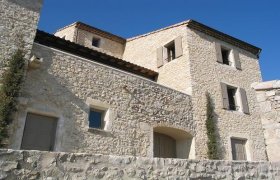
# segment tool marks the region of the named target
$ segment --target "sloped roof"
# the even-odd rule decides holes
[[[118,69],[138,75],[149,79],[155,81],[158,75],[158,73],[154,71],[137,65],[116,57],[100,51],[93,49],[88,48],[61,38],[58,37],[40,30],[37,30],[36,36],[35,38],[35,42],[40,44],[58,49],[76,55],[89,59],[93,61],[101,63]]]

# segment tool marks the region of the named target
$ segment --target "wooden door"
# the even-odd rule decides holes
[[[35,114],[31,113],[28,113],[27,116],[22,140],[21,149],[28,150],[37,150],[48,151],[52,151],[54,147],[56,130],[57,124],[57,118],[40,115]]]
[[[176,158],[176,140],[169,136],[164,134],[154,132],[154,157],[169,158]]]

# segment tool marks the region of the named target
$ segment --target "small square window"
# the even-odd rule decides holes
[[[97,47],[101,46],[100,45],[100,39],[99,38],[95,38],[95,36],[92,40],[92,46]]]
[[[165,47],[167,51],[167,57],[166,58],[167,62],[169,62],[174,59],[175,59],[175,44],[173,40],[172,42],[171,42],[166,45],[165,46]]]
[[[224,64],[229,65],[233,64],[230,62],[230,50],[223,48],[221,48],[222,57],[223,63]]]
[[[89,126],[90,128],[94,128],[103,129],[104,127],[104,120],[105,112],[104,110],[92,109],[94,108],[90,109],[89,118]]]

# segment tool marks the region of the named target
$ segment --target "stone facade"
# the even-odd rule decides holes
[[[231,159],[230,137],[240,138],[244,138],[248,140],[248,158],[251,160],[266,160],[264,139],[260,119],[259,108],[256,99],[255,91],[250,86],[252,83],[261,81],[261,77],[258,60],[256,55],[225,42],[187,27],[188,21],[169,27],[137,37],[128,40],[124,54],[124,59],[133,61],[132,62],[159,72],[157,83],[164,85],[191,95],[193,104],[193,116],[198,125],[196,150],[197,158],[207,158],[207,150],[206,146],[207,140],[205,125],[206,103],[205,93],[209,92],[214,104],[217,124],[218,134],[220,147],[219,152],[221,159]],[[241,87],[245,89],[247,95],[250,114],[245,114],[238,111],[234,111],[224,110],[222,106],[223,98],[222,100],[221,81],[236,87]],[[156,51],[159,46],[163,46],[177,37],[182,37],[183,55],[159,68],[157,66],[157,55]],[[242,70],[238,70],[230,66],[218,63],[217,58],[215,43],[218,43],[230,49],[236,50],[239,54]]]
[[[191,94],[191,80],[189,68],[189,60],[187,42],[187,34],[185,22],[181,24],[175,25],[170,28],[159,30],[152,33],[129,39],[127,41],[123,57],[126,60],[139,65],[153,70],[159,73],[157,81],[159,83],[185,93]],[[178,37],[182,37],[182,43],[183,55],[175,60],[165,64],[159,68],[157,66],[157,48],[166,44]]]
[[[30,57],[29,56],[31,52],[32,46],[35,36],[41,8],[42,4],[42,0],[0,0],[0,15],[1,19],[0,24],[0,55],[1,59],[0,66],[0,75],[3,67],[5,67],[6,62],[5,60],[11,56],[19,46],[23,46],[26,52],[26,57]]]
[[[103,52],[119,58],[122,58],[124,51],[125,45],[125,43],[124,38],[121,42],[113,39],[108,38],[108,35],[103,33],[94,33],[89,31],[88,28],[85,28],[84,27],[84,24],[80,25],[83,27],[81,29],[79,25],[82,23],[77,22],[62,29],[57,31],[55,34],[57,36],[63,38],[63,37],[67,40],[74,42],[83,46]],[[96,38],[100,39],[99,48],[92,46],[92,38]],[[99,29],[95,31],[99,32]]]
[[[58,153],[54,153],[35,151],[26,151],[0,150],[0,178],[9,180],[18,179],[42,179],[46,180],[67,179],[71,180],[98,179],[114,180],[123,179],[176,179],[180,180],[187,179],[246,179],[280,179],[280,163],[264,162],[224,161],[205,161],[193,160],[171,159],[152,158],[121,156],[113,156],[86,154]]]
[[[207,149],[205,148],[207,140],[205,136],[206,132],[204,124],[205,120],[205,105],[206,103],[205,92],[208,91],[213,101],[215,114],[216,114],[216,127],[218,131],[217,137],[219,138],[219,153],[222,159],[231,159],[230,137],[245,138],[248,140],[249,146],[248,158],[252,160],[266,160],[265,147],[264,140],[260,118],[260,110],[257,103],[255,91],[250,86],[252,83],[261,81],[261,77],[258,60],[256,56],[246,51],[202,33],[188,28],[187,33],[190,67],[192,93],[193,111],[193,115],[194,119],[198,124],[197,144],[196,149],[202,158],[206,158]],[[250,113],[248,114],[238,111],[223,110],[223,102],[221,86],[221,81],[236,87],[243,87],[246,91]],[[238,51],[242,69],[238,70],[234,67],[218,63],[215,47],[216,42],[230,49],[236,50]]]
[[[96,63],[94,61],[85,59],[50,48],[41,45],[35,44],[32,51],[37,57],[42,57],[44,60],[39,69],[32,69],[28,70],[25,84],[22,94],[22,103],[13,127],[16,133],[11,139],[11,148],[16,149],[20,148],[26,114],[32,112],[54,116],[59,118],[58,123],[58,129],[55,148],[55,151],[100,153],[105,154],[145,156],[153,157],[153,128],[162,126],[175,128],[187,132],[192,136],[195,136],[196,130],[196,125],[192,118],[192,108],[190,96],[172,89],[159,85],[155,82]],[[89,129],[88,115],[90,106],[95,105],[96,100],[100,103],[106,104],[110,112],[107,129],[101,130]]]
[[[277,81],[273,81],[263,82],[256,84],[253,85],[256,91],[257,95],[257,99],[259,103],[260,107],[261,115],[261,121],[263,126],[266,145],[268,158],[269,158],[269,161],[280,161],[280,153],[279,155],[280,149],[280,82],[279,80]]]

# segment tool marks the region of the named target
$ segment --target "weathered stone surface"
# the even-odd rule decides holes
[[[264,134],[266,143],[268,157],[270,161],[280,161],[280,106],[280,86],[278,86],[280,81],[271,81],[259,83],[260,84],[255,85],[256,92],[258,97],[262,97],[260,98],[259,99],[259,104],[262,114],[261,112],[261,117],[264,130]]]
[[[26,58],[30,55],[34,38],[36,33],[37,25],[39,18],[39,12],[42,5],[42,0],[0,0],[0,15],[1,19],[0,24],[0,54],[1,60],[5,60],[0,62],[0,77],[3,72],[2,68],[6,66],[6,59],[10,57],[15,51],[22,44],[26,53]]]
[[[122,157],[79,153],[75,154],[71,153],[57,153],[34,151],[23,151],[7,150],[1,149],[0,153],[5,154],[9,154],[13,156],[12,161],[6,161],[8,160],[0,156],[0,177],[8,180],[19,179],[37,179],[54,180],[67,179],[71,180],[98,179],[167,179],[189,179],[193,178],[200,179],[280,179],[280,163],[261,162],[229,161],[188,160],[176,159],[166,159],[137,157],[123,156]],[[7,164],[11,164],[10,168],[7,168]],[[18,158],[23,154],[23,159]],[[99,163],[96,163],[96,159],[99,159]],[[36,164],[37,166],[32,166],[29,164]],[[50,159],[53,159],[51,164]],[[76,159],[76,161],[71,160]]]
[[[25,119],[26,115],[24,115],[30,108],[34,111],[47,113],[59,118],[58,123],[58,135],[56,141],[55,151],[78,152],[84,152],[106,154],[148,156],[153,156],[153,128],[160,126],[171,127],[183,130],[194,136],[196,131],[196,124],[192,119],[192,110],[191,99],[189,95],[168,88],[146,79],[108,67],[99,64],[91,61],[35,44],[32,53],[39,57],[45,58],[39,69],[29,69],[22,95],[22,96],[29,100],[26,105],[19,107],[19,114],[23,114],[23,116],[14,121],[14,126],[15,132],[21,133],[11,133],[12,148],[19,149],[23,129],[16,128],[25,126],[20,124],[20,118]],[[88,115],[91,104],[86,104],[89,98],[109,105],[110,117],[107,124],[111,124],[106,131],[94,130],[89,129]]]

